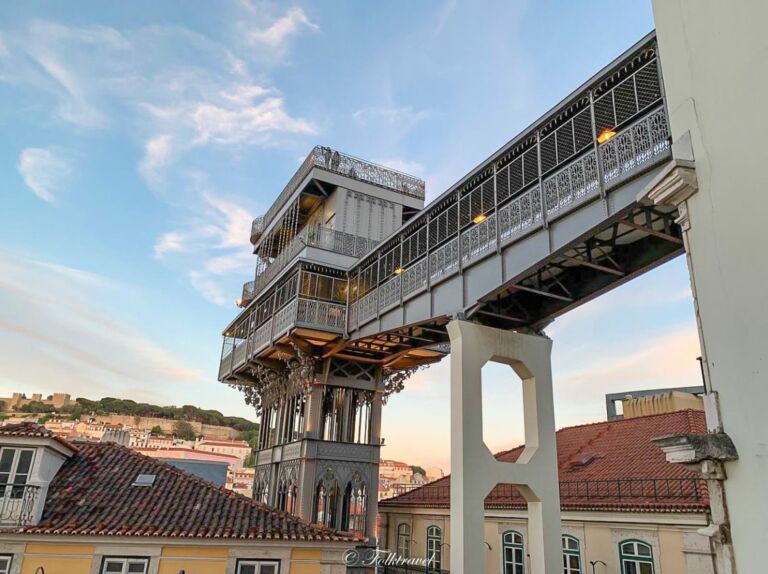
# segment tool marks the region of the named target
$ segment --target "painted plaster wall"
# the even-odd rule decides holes
[[[764,218],[768,208],[768,176],[764,135],[768,130],[768,117],[763,110],[768,97],[768,35],[764,32],[768,16],[768,3],[763,0],[653,0],[653,4],[673,140],[679,141],[690,131],[699,189],[687,202],[690,227],[688,234],[689,257],[708,375],[712,388],[719,393],[723,425],[738,450],[740,460],[727,464],[725,488],[730,514],[737,571],[747,573],[765,571],[764,551],[768,543],[768,494],[764,483],[768,467],[768,422],[765,417],[765,406],[768,402],[768,346],[766,342],[768,307],[764,302],[768,273],[768,255]]]

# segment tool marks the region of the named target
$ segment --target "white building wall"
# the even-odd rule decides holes
[[[701,330],[702,349],[706,356],[706,369],[712,389],[718,392],[724,430],[732,439],[739,453],[738,461],[726,464],[726,494],[730,515],[737,570],[741,573],[765,572],[765,549],[768,545],[768,492],[765,478],[768,473],[768,423],[764,414],[768,400],[768,305],[764,304],[768,277],[768,237],[764,220],[768,211],[768,175],[765,164],[768,157],[765,141],[768,125],[765,108],[768,97],[768,35],[765,28],[768,17],[768,3],[763,0],[653,0],[673,141],[680,141],[690,132],[699,189],[687,202],[690,229],[688,237],[691,272]]]

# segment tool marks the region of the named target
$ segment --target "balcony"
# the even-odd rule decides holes
[[[40,491],[40,487],[36,485],[20,484],[5,484],[0,486],[0,528],[14,528],[27,525],[32,524],[35,518],[36,505]]]
[[[423,180],[401,172],[336,151],[328,147],[316,146],[310,153],[267,212],[263,219],[262,231],[268,227],[280,210],[288,201],[309,173],[315,168],[395,191],[421,200],[425,199],[425,184]]]
[[[268,266],[261,271],[256,277],[254,285],[254,294],[257,294],[297,257],[302,250],[307,247],[313,247],[344,255],[359,258],[377,246],[376,241],[321,226],[309,226],[302,229]],[[245,301],[245,285],[242,299]]]
[[[278,341],[295,327],[301,327],[343,335],[346,322],[346,305],[339,303],[299,297],[292,300],[271,315],[264,323],[257,325],[247,319],[248,332],[230,336],[225,335],[224,346],[219,372],[219,380],[225,379],[243,365],[251,358]]]
[[[255,245],[260,238],[264,230],[264,216],[259,216],[253,219],[251,230],[250,242]]]

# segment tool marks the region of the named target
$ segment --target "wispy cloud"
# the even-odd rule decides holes
[[[120,294],[123,287],[107,278],[85,271],[49,262],[24,259],[0,251],[0,344],[3,348],[3,366],[0,383],[8,389],[37,389],[44,381],[56,381],[56,386],[77,394],[91,396],[98,393],[102,396],[131,389],[132,393],[150,397],[161,387],[169,389],[175,384],[185,385],[202,380],[200,374],[182,363],[164,348],[140,332],[111,315],[108,302]]]
[[[154,246],[155,256],[174,265],[204,297],[219,304],[225,304],[213,287],[221,289],[220,281],[244,274],[254,261],[249,260],[248,233],[252,214],[240,205],[249,203],[239,198],[225,198],[206,184],[204,191],[197,180],[206,178],[198,164],[191,168],[188,158],[202,149],[212,149],[236,159],[248,150],[292,145],[296,140],[317,134],[315,122],[291,113],[285,97],[270,82],[265,69],[253,71],[254,61],[247,57],[254,48],[233,42],[231,47],[185,28],[165,24],[122,30],[104,26],[70,26],[37,20],[8,38],[14,52],[0,61],[0,74],[8,73],[12,82],[34,88],[36,93],[52,93],[57,100],[51,115],[82,130],[108,127],[131,134],[137,142],[137,170],[149,187],[175,211],[178,224],[161,235]],[[288,39],[316,27],[299,7],[267,21],[261,7],[244,2],[242,23],[249,25],[249,37],[264,46],[262,52],[287,49]],[[53,201],[72,170],[61,155],[38,147],[23,152],[18,167],[27,185],[42,199]],[[188,256],[193,249],[197,257]]]
[[[217,305],[229,305],[234,298],[225,296],[224,286],[231,275],[242,276],[252,273],[254,262],[248,240],[253,214],[239,203],[214,193],[202,183],[198,183],[198,193],[199,201],[194,210],[181,221],[178,227],[160,236],[153,247],[156,258],[193,268],[187,273],[191,284],[204,298]]]
[[[262,44],[275,48],[282,47],[285,42],[291,37],[296,35],[303,30],[316,30],[320,27],[311,22],[305,13],[304,10],[298,7],[290,8],[283,16],[264,28],[260,28],[254,27],[247,31],[247,37],[250,42]]]
[[[168,134],[160,134],[149,139],[145,144],[144,156],[140,164],[139,169],[142,175],[150,182],[154,184],[159,184],[161,177],[160,172],[171,160],[173,149],[173,137]]]
[[[69,161],[59,152],[51,149],[41,148],[26,148],[21,152],[17,168],[27,186],[36,196],[50,203],[56,202],[57,193],[68,181],[72,174],[72,169]]]

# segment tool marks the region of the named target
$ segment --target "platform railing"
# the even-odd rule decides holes
[[[377,245],[377,241],[321,226],[310,225],[302,228],[299,232],[268,266],[260,273],[256,277],[254,285],[254,291],[256,295],[279,274],[282,270],[286,268],[305,247],[314,247],[340,254],[358,258],[373,249]]]
[[[251,358],[278,340],[295,327],[301,327],[343,334],[346,323],[346,305],[341,303],[299,297],[290,301],[274,313],[272,317],[258,327],[252,328],[250,334],[244,338],[225,337],[224,350],[220,363],[219,374],[220,379],[227,377],[243,365]]]

